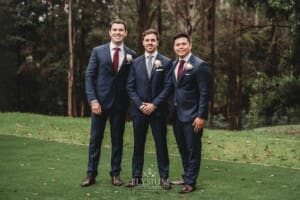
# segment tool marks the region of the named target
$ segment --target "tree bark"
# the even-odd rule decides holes
[[[239,42],[238,42],[240,34],[239,27],[239,8],[235,7],[232,12],[232,34],[233,32],[232,45],[231,59],[232,63],[229,72],[229,119],[230,129],[233,130],[237,130],[241,129],[241,73],[240,54],[239,50],[240,52]]]
[[[144,52],[144,49],[141,40],[142,42],[142,34],[146,29],[150,27],[149,21],[148,20],[150,16],[150,10],[151,0],[138,0],[137,2],[138,18],[139,38],[138,49],[138,53],[140,53]]]
[[[216,0],[212,0],[209,12],[208,23],[209,38],[211,50],[210,55],[210,67],[211,71],[210,76],[211,76],[210,81],[210,104],[210,118],[209,123],[212,127],[213,126],[214,108],[213,110],[214,100],[214,72],[215,72],[214,68],[215,58],[214,60],[215,48],[215,20],[216,4]]]
[[[73,43],[72,24],[72,0],[69,0],[68,3],[68,33],[69,51],[69,61],[68,80],[68,116],[73,116],[73,70],[74,72],[73,65],[74,65],[73,60]]]
[[[295,14],[296,22],[294,41],[293,56],[292,60],[294,69],[294,74],[297,78],[300,74],[300,38],[300,1],[298,0],[294,0],[295,2]]]

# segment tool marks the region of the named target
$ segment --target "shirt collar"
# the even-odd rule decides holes
[[[151,54],[147,52],[145,52],[145,56],[147,59],[149,55],[150,57],[150,55],[154,57],[152,58],[156,58],[156,57],[158,53],[158,51],[155,51],[155,52]]]
[[[189,54],[182,59],[180,58],[177,59],[181,60],[185,60],[185,62],[189,62],[188,61],[190,58],[192,54],[191,51]]]
[[[124,43],[120,44],[122,45],[117,46],[115,43],[111,42],[110,43],[110,49],[111,51],[115,49],[113,48],[120,48],[120,51],[123,51],[124,47]]]

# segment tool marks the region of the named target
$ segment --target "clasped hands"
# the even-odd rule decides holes
[[[140,111],[141,110],[143,114],[148,115],[149,115],[155,111],[156,107],[153,103],[146,103],[144,101],[140,107]]]

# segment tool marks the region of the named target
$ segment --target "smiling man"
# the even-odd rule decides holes
[[[185,33],[177,33],[173,39],[173,49],[178,58],[173,62],[172,75],[172,84],[174,92],[173,106],[174,108],[174,122],[173,127],[174,133],[181,157],[183,168],[183,183],[184,185],[180,193],[187,193],[191,192],[195,189],[196,181],[199,173],[201,160],[201,140],[203,132],[204,123],[208,116],[208,107],[209,97],[208,93],[209,83],[209,72],[207,63],[202,60],[191,53],[192,45],[189,35]]]
[[[132,160],[132,180],[125,186],[130,187],[134,187],[142,183],[142,175],[144,160],[144,153],[147,130],[149,125],[151,126],[153,138],[155,143],[157,160],[160,178],[160,184],[163,189],[170,189],[171,187],[168,179],[169,173],[169,161],[167,145],[166,132],[168,107],[167,98],[170,88],[170,73],[171,63],[170,59],[160,54],[157,50],[159,43],[159,33],[154,29],[148,29],[143,34],[143,38],[142,42],[145,50],[144,54],[133,61],[132,67],[129,76],[127,86],[128,93],[132,103],[132,107],[131,111],[133,123],[134,137],[134,150]]]
[[[111,158],[111,168],[110,172],[112,184],[116,186],[120,186],[123,184],[120,178],[121,164],[123,148],[123,138],[126,114],[129,103],[129,99],[126,90],[126,85],[129,71],[132,59],[136,56],[135,52],[124,45],[124,39],[127,35],[126,25],[123,20],[118,19],[110,22],[109,35],[112,41],[94,48],[87,67],[85,80],[86,92],[89,103],[91,107],[91,129],[89,147],[89,151],[87,177],[85,179],[81,184],[82,187],[90,186],[95,183],[95,179],[98,173],[98,166],[100,158],[100,151],[107,119],[109,118],[112,147]]]

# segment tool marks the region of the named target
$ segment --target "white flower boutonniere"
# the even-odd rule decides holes
[[[193,65],[189,63],[186,63],[184,67],[184,70],[189,71],[193,69]]]
[[[126,54],[126,60],[129,64],[133,59],[133,58],[131,54]]]
[[[162,67],[162,64],[160,60],[156,59],[154,62],[154,64],[156,69]]]

